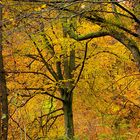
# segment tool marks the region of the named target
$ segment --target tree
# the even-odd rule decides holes
[[[67,31],[69,34],[69,36],[79,41],[90,39],[97,38],[97,37],[110,36],[114,38],[120,42],[126,47],[130,50],[137,64],[138,68],[140,67],[140,53],[139,48],[137,43],[133,38],[132,40],[131,36],[135,37],[135,38],[139,38],[139,33],[138,35],[135,31],[134,33],[131,28],[126,26],[125,28],[123,24],[125,24],[126,23],[121,23],[120,21],[125,15],[128,20],[131,19],[130,23],[131,22],[132,23],[133,21],[133,19],[138,26],[140,23],[140,22],[136,15],[131,12],[128,10],[123,6],[116,2],[112,3],[114,4],[119,8],[124,11],[127,15],[123,14],[121,15],[120,13],[119,17],[119,18],[114,17],[114,19],[112,20],[108,19],[100,14],[100,12],[103,13],[103,12],[99,10],[99,14],[98,12],[97,14],[98,10],[95,14],[96,9],[94,10],[91,9],[84,12],[71,10],[67,8],[62,9],[64,10],[70,12],[71,12],[74,14],[79,15],[89,21],[94,24],[96,24],[102,28],[97,32],[92,32],[85,35],[77,35],[73,29],[71,25],[68,25]],[[101,7],[101,9],[105,10],[107,9],[106,5],[105,7]],[[105,11],[106,15],[108,13],[112,13],[112,11]],[[62,10],[57,6],[56,6],[52,5],[56,8]],[[126,34],[129,34],[130,36],[126,36]],[[127,17],[127,16],[131,16],[132,17]],[[117,23],[119,20],[119,24]],[[115,13],[118,14],[119,14],[119,13]]]
[[[2,33],[3,27],[2,29],[3,25],[2,10],[3,5],[0,2],[0,25],[1,23],[0,28],[0,139],[3,140],[7,140],[8,130],[8,101],[7,97],[8,95],[6,81],[4,68],[3,55],[3,37]]]
[[[45,86],[43,83],[40,84],[35,87],[26,86],[25,90],[36,90],[37,88],[37,93],[47,95],[63,103],[63,110],[65,125],[66,136],[71,139],[73,139],[74,133],[73,118],[72,105],[73,91],[80,77],[83,67],[86,55],[86,52],[84,59],[81,70],[80,71],[77,78],[76,79],[74,75],[75,67],[75,51],[73,42],[70,43],[70,46],[68,45],[65,46],[65,43],[63,46],[63,42],[62,42],[60,55],[57,51],[56,49],[55,51],[55,46],[52,45],[55,40],[51,39],[52,41],[50,41],[48,37],[49,37],[43,29],[41,32],[45,44],[46,44],[44,49],[42,50],[38,47],[38,43],[34,37],[28,33],[29,38],[30,40],[33,44],[37,52],[35,54],[30,52],[30,54],[25,54],[25,56],[30,58],[35,63],[39,63],[39,64],[41,68],[43,63],[43,70],[39,70],[39,66],[36,72],[33,68],[32,72],[28,71],[26,72],[22,71],[18,71],[14,73],[31,73],[36,75],[37,74],[41,74],[47,78],[47,79],[43,81],[49,81],[50,85],[50,87],[48,84],[48,88],[42,88],[40,87]],[[34,65],[35,64],[31,64],[30,69],[31,70]],[[45,51],[48,52],[47,57],[44,55],[46,55]],[[44,71],[48,71],[47,74],[42,74],[46,72]],[[59,91],[60,95],[53,93],[58,93]],[[55,86],[51,86],[51,82],[53,85]],[[87,43],[86,45],[86,50],[87,48]],[[56,69],[53,68],[56,67]]]
[[[76,49],[80,44],[75,41],[66,38],[65,32],[62,32],[63,28],[62,28],[60,20],[58,20],[58,25],[55,20],[55,24],[58,26],[55,26],[53,22],[47,21],[41,22],[35,21],[29,18],[25,18],[29,20],[30,22],[27,27],[22,28],[22,32],[27,38],[24,42],[28,41],[28,44],[30,44],[30,48],[26,48],[30,51],[24,52],[24,47],[21,48],[23,49],[20,53],[21,47],[17,57],[22,56],[27,63],[24,64],[19,67],[19,65],[16,65],[17,69],[16,71],[11,69],[11,71],[5,71],[8,73],[14,73],[20,75],[29,75],[28,79],[24,81],[24,79],[19,78],[16,83],[15,92],[19,90],[20,94],[17,96],[29,97],[29,99],[36,95],[41,94],[46,95],[53,98],[54,102],[61,102],[62,106],[62,109],[51,110],[52,113],[47,114],[52,114],[58,111],[62,110],[63,113],[52,116],[53,119],[58,117],[64,114],[65,129],[66,137],[72,140],[74,136],[73,113],[72,109],[73,99],[73,91],[77,84],[80,78],[84,65],[86,57],[88,44],[89,41],[83,44],[85,52],[84,53],[84,57],[80,55],[82,61],[78,62],[75,55],[81,53],[75,53]],[[74,74],[77,69],[75,68],[80,68],[79,72],[77,76]],[[32,96],[28,95],[24,95],[26,90],[30,92]],[[21,22],[19,26],[22,25],[22,26],[27,24],[25,22]],[[41,118],[45,117],[47,115],[43,114],[39,117]],[[32,22],[36,22],[38,24],[33,25]],[[57,31],[56,27],[61,29],[60,31]],[[49,34],[47,33],[46,29],[50,30]],[[23,85],[19,89],[17,85]],[[20,31],[18,31],[19,35],[20,37]],[[18,64],[18,57],[16,61]],[[48,16],[49,12],[45,15]],[[16,47],[16,44],[12,45]],[[34,77],[38,77],[36,80]],[[35,82],[36,84],[31,85]],[[24,90],[22,95],[22,91]]]

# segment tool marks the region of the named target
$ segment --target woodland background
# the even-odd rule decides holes
[[[0,119],[0,140],[66,140],[135,140],[140,140],[140,45],[140,4],[139,0],[51,0],[1,0],[0,3]]]

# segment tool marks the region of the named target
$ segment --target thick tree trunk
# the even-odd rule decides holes
[[[72,103],[72,98],[67,101],[63,102],[63,107],[64,115],[65,129],[66,136],[68,140],[73,140],[74,136],[74,129],[73,118]]]
[[[4,68],[3,60],[2,51],[2,4],[0,4],[0,140],[7,140],[8,130],[8,102],[7,95],[8,95],[7,91],[6,82]]]

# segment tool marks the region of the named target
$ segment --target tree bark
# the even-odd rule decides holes
[[[64,102],[63,103],[64,118],[65,128],[65,133],[67,134],[65,134],[67,139],[69,140],[73,140],[74,136],[74,129],[73,118],[72,103],[72,96],[71,99],[68,100]]]
[[[8,130],[8,102],[7,95],[8,97],[6,82],[5,74],[4,69],[3,59],[2,50],[3,46],[2,48],[2,4],[0,4],[0,140],[7,140]]]

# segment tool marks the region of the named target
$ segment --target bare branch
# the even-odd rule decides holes
[[[45,74],[41,72],[36,71],[38,72],[32,71],[7,71],[4,73],[8,73],[21,74],[33,74],[42,75],[49,79],[50,80],[54,82],[56,82],[54,80]]]
[[[37,118],[39,118],[44,117],[50,115],[59,111],[63,110],[63,108],[58,108],[60,109],[57,109],[48,113],[43,115]]]
[[[44,94],[54,98],[60,101],[64,102],[64,100],[58,97],[51,94],[46,91],[37,93],[38,94]]]

